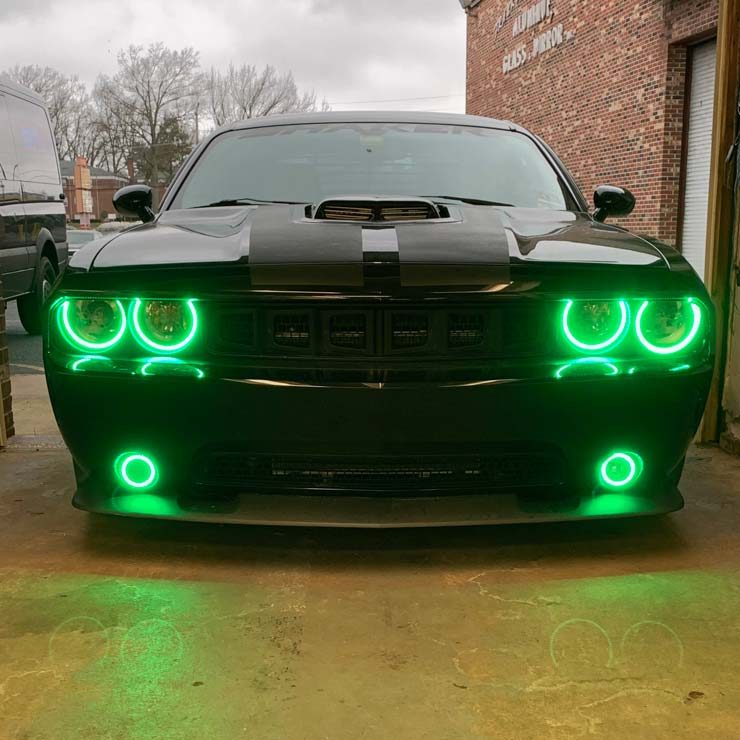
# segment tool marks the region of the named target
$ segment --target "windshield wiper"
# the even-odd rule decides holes
[[[197,206],[193,206],[193,208],[202,208],[221,207],[241,205],[281,204],[301,205],[302,203],[293,201],[271,200],[265,200],[248,197],[243,198],[231,199],[226,199],[210,203]]]
[[[421,197],[435,199],[442,199],[453,200],[472,205],[494,206],[516,207],[512,204],[503,202],[492,201],[468,197],[464,197],[449,195],[426,195]]]

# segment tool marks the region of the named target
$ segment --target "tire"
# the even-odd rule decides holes
[[[44,307],[57,277],[57,273],[51,261],[43,255],[40,260],[34,287],[32,292],[18,299],[18,310],[21,323],[28,334],[37,335],[42,334]]]

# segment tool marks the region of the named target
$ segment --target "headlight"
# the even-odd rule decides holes
[[[121,301],[102,299],[81,299],[79,300],[64,300],[58,310],[58,318],[61,333],[69,343],[84,349],[101,352],[111,348],[121,340],[126,330],[126,314]]]
[[[570,343],[577,348],[584,351],[601,351],[618,343],[624,336],[627,330],[629,321],[629,311],[625,301],[597,301],[593,302],[585,301],[568,301],[563,312],[562,323],[563,332]]]
[[[698,335],[703,318],[700,306],[690,298],[685,300],[660,300],[643,302],[637,314],[636,323],[637,336],[644,347],[654,353],[667,355],[678,352],[689,346]]]
[[[162,353],[174,353],[183,350],[194,340],[198,330],[198,316],[194,301],[166,300],[150,300],[144,301],[137,299],[132,306],[132,322],[136,337],[146,348]]]

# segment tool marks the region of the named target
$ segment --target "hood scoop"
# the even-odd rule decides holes
[[[450,217],[446,208],[436,206],[433,202],[422,198],[366,196],[354,196],[350,197],[332,197],[311,208],[313,220],[371,223],[391,223],[421,221]]]

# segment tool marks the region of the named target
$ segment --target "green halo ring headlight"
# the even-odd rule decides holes
[[[702,308],[692,299],[678,301],[672,300],[644,301],[638,311],[635,324],[636,332],[639,340],[646,349],[655,354],[670,355],[686,349],[698,335],[703,319]]]
[[[131,309],[131,320],[137,340],[147,349],[166,354],[176,353],[186,348],[196,337],[199,325],[197,308],[194,300],[147,300],[135,299]]]
[[[570,344],[580,350],[590,352],[602,351],[616,344],[624,338],[628,327],[629,319],[629,310],[626,301],[575,301],[569,300],[566,304],[562,317],[562,328],[565,336]]]
[[[82,349],[97,352],[103,352],[115,346],[124,336],[127,327],[126,312],[120,300],[94,299],[64,299],[57,310],[58,325],[61,333],[69,343]]]
[[[119,482],[128,488],[139,491],[151,488],[157,483],[159,475],[156,464],[152,458],[142,453],[124,453],[117,458],[114,464],[114,470]]]
[[[641,457],[633,452],[621,451],[610,455],[601,462],[598,469],[598,478],[601,485],[611,489],[625,489],[635,484],[642,474],[644,465]]]

